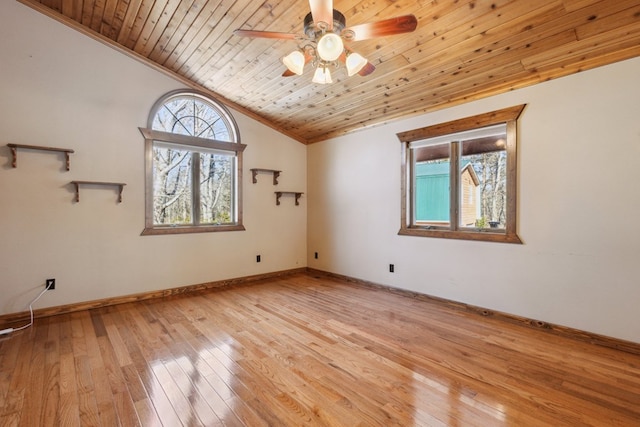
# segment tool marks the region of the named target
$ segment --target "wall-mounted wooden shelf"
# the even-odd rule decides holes
[[[85,181],[70,181],[75,186],[76,196],[75,202],[80,202],[79,191],[80,185],[106,186],[116,186],[118,189],[118,198],[117,202],[120,203],[122,202],[122,197],[123,187],[127,184],[123,183],[109,182]]]
[[[17,167],[17,152],[18,148],[23,149],[34,150],[47,151],[60,152],[65,154],[66,166],[66,170],[69,171],[70,169],[70,158],[69,154],[74,153],[74,150],[70,149],[51,147],[38,146],[19,144],[6,144],[11,149],[12,157],[12,167],[15,168]]]
[[[252,181],[254,184],[257,183],[257,175],[259,172],[272,173],[273,175],[273,185],[278,185],[278,178],[281,172],[282,171],[270,169],[257,168],[253,168],[251,169],[250,169],[252,173]]]
[[[295,196],[295,205],[299,205],[299,199],[302,195],[303,193],[302,192],[282,191],[277,191],[279,192],[275,192],[276,196],[276,205],[280,205],[280,199],[282,195],[286,195],[286,194]]]

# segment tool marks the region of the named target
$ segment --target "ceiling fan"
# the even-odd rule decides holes
[[[413,15],[404,15],[375,22],[346,27],[346,21],[344,15],[333,8],[333,0],[309,0],[311,12],[304,17],[304,34],[248,30],[238,29],[233,33],[238,36],[290,40],[298,41],[303,46],[286,55],[282,60],[287,69],[283,74],[284,77],[303,74],[304,65],[311,63],[316,69],[312,82],[321,84],[332,83],[330,68],[338,68],[341,63],[345,65],[349,77],[357,73],[362,76],[370,74],[375,70],[375,66],[369,62],[361,55],[345,47],[345,42],[352,42],[411,32],[417,28],[417,18]]]

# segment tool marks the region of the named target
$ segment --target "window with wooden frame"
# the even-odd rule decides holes
[[[511,243],[522,243],[517,234],[517,120],[526,105],[520,105],[496,111],[397,134],[402,146],[401,222],[400,235],[476,240]]]
[[[146,211],[143,235],[245,230],[242,224],[242,154],[246,146],[240,143],[237,125],[225,107],[204,95],[193,91],[175,91],[166,95],[156,102],[150,113],[147,128],[139,128],[145,139]]]

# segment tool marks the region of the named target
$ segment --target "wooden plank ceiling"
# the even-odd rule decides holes
[[[334,84],[321,85],[310,82],[314,71],[308,65],[303,76],[283,77],[282,57],[297,47],[297,41],[237,37],[232,32],[237,29],[302,33],[304,16],[309,12],[309,2],[304,0],[18,0],[83,32],[142,58],[209,91],[231,106],[304,143],[312,143],[398,118],[422,113],[499,93],[640,55],[640,0],[334,0],[334,8],[345,14],[347,27],[405,14],[415,14],[419,27],[412,33],[349,43],[349,47],[365,56],[377,69],[372,75],[347,77],[344,69],[334,71]]]

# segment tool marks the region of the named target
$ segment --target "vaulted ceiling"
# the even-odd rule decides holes
[[[299,46],[295,40],[239,37],[233,34],[235,29],[303,33],[303,18],[311,8],[306,0],[18,0],[86,34],[151,63],[186,82],[211,93],[230,106],[304,143],[312,143],[398,118],[422,113],[499,93],[640,55],[640,0],[334,0],[333,6],[345,15],[347,27],[407,14],[414,14],[419,23],[415,32],[348,43],[349,47],[365,56],[377,69],[370,75],[347,77],[344,69],[334,71],[334,83],[322,85],[310,82],[314,72],[309,64],[301,76],[284,77],[281,58]]]

